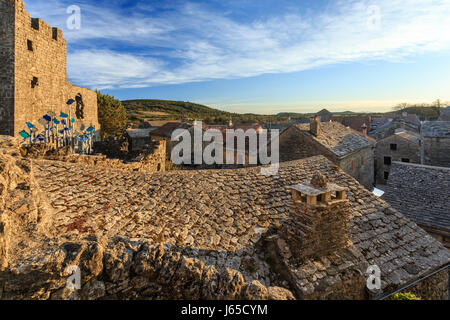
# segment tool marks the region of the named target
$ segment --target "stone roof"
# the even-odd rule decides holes
[[[315,283],[329,271],[328,280],[336,281],[337,263],[351,260],[353,265],[378,265],[383,273],[383,289],[390,290],[416,279],[430,271],[450,262],[450,254],[443,246],[415,224],[364,188],[353,178],[335,168],[325,157],[321,156],[281,164],[278,176],[262,176],[259,168],[228,170],[181,171],[151,174],[132,172],[126,173],[111,169],[82,166],[75,164],[38,160],[34,162],[34,174],[41,187],[47,193],[55,212],[52,225],[55,236],[80,240],[86,233],[109,238],[117,236],[150,241],[160,241],[177,247],[183,254],[197,258],[219,268],[227,267],[241,271],[247,281],[258,280],[266,286],[277,277],[266,262],[258,244],[269,228],[286,220],[288,216],[291,199],[290,187],[300,183],[309,182],[314,174],[320,172],[332,183],[348,188],[347,195],[350,202],[350,238],[357,251],[326,262],[328,266],[318,268],[313,260],[300,267],[304,272],[304,284]],[[250,272],[247,267],[249,262],[256,271]]]
[[[315,140],[327,148],[332,152],[339,157],[344,157],[347,155],[364,148],[371,147],[374,143],[363,137],[353,130],[337,122],[321,122],[321,135],[317,138],[309,132],[310,128],[310,124],[300,124],[294,125],[299,129],[309,135]]]
[[[427,137],[438,138],[450,138],[450,122],[448,121],[427,121],[422,124],[422,136]]]
[[[127,132],[128,136],[130,136],[130,138],[150,138],[149,133],[157,129],[155,128],[149,128],[145,129],[128,129]]]
[[[414,143],[419,144],[420,144],[420,135],[414,132],[405,130],[406,131],[400,131],[395,133],[396,135],[408,140]]]
[[[174,131],[179,128],[183,128],[186,129],[190,127],[188,124],[180,122],[169,122],[160,127],[153,131],[151,133],[152,136],[157,136],[170,138],[173,132]]]
[[[391,168],[387,186],[383,197],[388,203],[401,212],[407,217],[422,226],[428,227],[450,232],[450,209],[449,205],[450,189],[450,168],[433,167],[427,166],[394,162]]]

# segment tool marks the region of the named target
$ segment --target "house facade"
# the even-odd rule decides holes
[[[420,137],[417,133],[409,131],[401,131],[392,135],[378,141],[377,141],[375,149],[375,176],[376,184],[386,184],[388,179],[391,167],[394,161],[409,163],[414,163],[421,164],[421,154],[420,147],[421,149]]]
[[[307,158],[312,156],[323,155],[361,183],[368,189],[372,188],[374,183],[374,143],[355,131],[336,122],[320,122],[320,117],[314,117],[310,119],[310,124],[293,125],[282,133],[279,138],[280,148],[280,161],[282,162]]]

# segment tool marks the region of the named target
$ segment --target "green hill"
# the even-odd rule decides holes
[[[145,99],[147,100],[126,100],[122,102],[126,109],[129,121],[136,126],[143,120],[149,121],[164,120],[180,120],[184,118],[188,120],[201,120],[209,124],[227,124],[230,118],[236,123],[276,122],[286,121],[289,116],[285,115],[275,115],[271,116],[267,115],[245,114],[231,113],[195,103],[179,101],[157,100]]]

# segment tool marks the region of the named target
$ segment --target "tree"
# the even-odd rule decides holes
[[[110,136],[121,137],[125,134],[127,123],[127,115],[126,110],[122,103],[118,100],[113,97],[106,94],[102,94],[100,91],[96,91],[97,95],[98,103],[98,114],[99,122],[101,126],[102,138],[103,139]]]

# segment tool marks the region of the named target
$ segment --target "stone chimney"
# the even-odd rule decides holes
[[[321,134],[321,116],[317,115],[315,116],[310,118],[310,131],[314,136],[319,137]]]
[[[349,237],[349,222],[350,218],[349,207],[349,202],[346,197],[346,188],[331,183],[320,173],[314,176],[311,181],[291,187],[292,191],[292,200],[289,217],[288,221],[283,225],[280,235],[288,245],[293,257],[297,258],[301,261],[311,258],[320,258],[339,251],[345,248],[350,244]]]
[[[368,129],[368,125],[367,127],[366,123],[364,123],[361,128],[362,128],[362,131],[365,137],[367,137]]]

